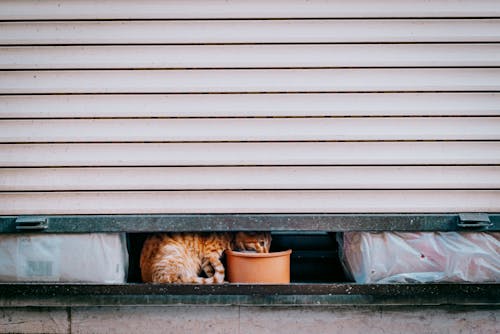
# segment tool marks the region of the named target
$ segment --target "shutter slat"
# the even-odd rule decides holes
[[[211,190],[266,189],[270,190],[291,189],[500,189],[500,166],[433,166],[421,167],[405,166],[327,167],[314,167],[150,167],[122,168],[115,167],[101,168],[0,168],[0,191],[77,191],[98,190],[102,191],[153,190]]]
[[[354,45],[348,44],[336,45],[310,44],[308,45],[211,45],[199,46],[195,45],[185,46],[80,46],[36,47],[0,47],[0,69],[77,69],[192,68],[260,68],[313,67],[407,67],[500,66],[500,44],[402,44],[386,45],[376,44]]]
[[[179,166],[240,165],[416,165],[469,165],[500,164],[500,142],[333,142],[318,143],[173,143],[135,144],[0,144],[0,166],[5,167],[52,166]]]
[[[199,142],[218,141],[356,141],[393,140],[500,140],[500,117],[460,118],[414,118],[291,118],[269,119],[145,119],[91,120],[0,120],[0,142],[7,143],[30,142],[182,142],[195,141]]]
[[[194,93],[205,92],[209,93],[226,92],[348,92],[371,91],[500,91],[500,68],[493,69],[315,69],[271,70],[171,70],[110,71],[8,71],[0,72],[0,94],[99,93]]]
[[[187,213],[360,213],[384,213],[479,212],[498,212],[500,208],[500,191],[490,190],[468,190],[464,191],[454,190],[410,190],[403,192],[396,190],[384,190],[302,191],[184,191],[160,192],[74,192],[0,193],[0,214],[7,215],[30,214],[108,214]]]
[[[229,1],[209,0],[202,1],[190,0],[165,1],[145,0],[140,1],[120,0],[107,1],[97,0],[47,0],[43,1],[31,0],[3,0],[0,4],[0,20],[108,19],[164,19],[229,18],[288,18],[357,17],[431,17],[463,17],[500,16],[500,6],[497,1],[479,0],[470,0],[394,1],[386,0],[382,1],[360,0],[352,1],[333,0],[325,1],[287,0],[285,5],[281,0],[233,0]]]
[[[6,22],[0,23],[0,45],[109,44],[194,44],[217,43],[368,43],[387,42],[500,42],[500,19],[476,19],[472,20],[458,19],[437,20],[433,19],[405,20],[347,20],[244,20],[235,22],[231,20],[211,21],[117,21]]]
[[[280,116],[434,116],[478,116],[487,115],[500,116],[500,93],[386,93],[382,94],[360,93],[338,94],[312,94],[241,94],[139,95],[40,95],[0,96],[0,118],[33,118],[138,117],[225,117]]]

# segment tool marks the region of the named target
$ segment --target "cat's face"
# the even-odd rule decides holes
[[[237,232],[234,239],[232,247],[233,250],[246,251],[254,251],[258,253],[268,253],[270,248],[271,240],[271,234],[268,232]]]

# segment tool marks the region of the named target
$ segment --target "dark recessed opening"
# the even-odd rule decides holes
[[[273,232],[272,236],[271,251],[275,252],[290,249],[292,249],[290,268],[290,278],[292,283],[329,283],[344,282],[351,281],[346,278],[343,270],[338,253],[338,245],[335,237],[336,233],[320,232]],[[141,277],[139,263],[141,249],[143,244],[149,233],[128,233],[129,261],[129,267],[128,282],[133,283],[137,283],[141,282]]]

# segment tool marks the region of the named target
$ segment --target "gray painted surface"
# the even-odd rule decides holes
[[[70,333],[70,325],[69,312],[67,308],[44,308],[37,307],[33,308],[0,308],[0,333]]]
[[[480,307],[447,306],[433,307],[412,306],[406,307],[358,307],[354,306],[334,307],[305,307],[207,306],[195,306],[184,305],[176,306],[88,307],[60,308],[5,308],[0,310],[0,333],[206,333],[289,333],[363,333],[420,333],[498,333],[500,329],[497,319],[500,315],[500,310],[494,306]]]

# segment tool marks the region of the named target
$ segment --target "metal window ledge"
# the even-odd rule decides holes
[[[470,283],[460,284],[450,283],[428,284],[365,284],[343,283],[321,284],[295,283],[283,285],[227,284],[218,285],[170,284],[123,284],[117,285],[42,283],[1,283],[0,288],[0,306],[80,306],[99,305],[103,306],[126,305],[210,304],[217,305],[500,305],[500,293],[499,284],[492,283],[474,284]]]

